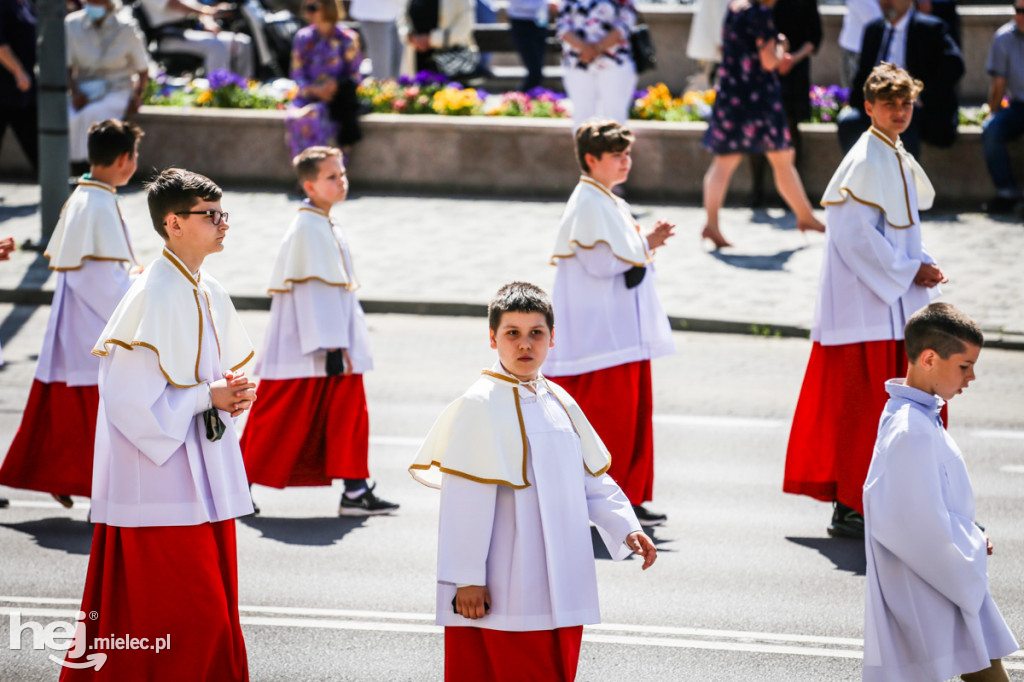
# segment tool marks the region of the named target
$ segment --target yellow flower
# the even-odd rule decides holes
[[[206,90],[199,95],[196,100],[197,104],[206,104],[212,101],[213,97],[212,91]]]
[[[704,102],[709,105],[713,105],[715,101],[716,97],[716,91],[713,89],[709,89],[704,92]]]

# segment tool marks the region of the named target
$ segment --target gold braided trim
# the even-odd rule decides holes
[[[311,276],[300,279],[285,279],[283,283],[290,284],[297,284],[306,283],[314,280],[319,281],[326,285],[336,287],[344,288],[349,291],[353,291],[356,287],[350,283],[336,283],[328,281],[320,277],[315,276]],[[291,289],[268,289],[267,294],[284,293],[291,293]]]
[[[198,279],[194,278],[180,261],[177,256],[165,248],[162,253],[163,256],[168,259],[191,284],[194,287],[198,287]]]
[[[178,388],[191,388],[204,382],[198,381],[194,384],[188,385],[179,384],[173,381],[160,362],[160,352],[156,347],[146,342],[139,341],[128,343],[113,338],[103,341],[102,345],[113,344],[130,351],[134,350],[135,347],[141,347],[146,348],[152,351],[157,355],[158,365],[167,382],[171,385]],[[109,355],[108,351],[93,349],[92,354],[98,357],[105,357]]]
[[[559,397],[556,392],[548,388],[552,395],[560,405],[568,418],[578,438],[580,438],[580,433],[573,420],[571,414]],[[584,466],[588,473],[594,477],[602,475],[610,469],[611,461],[611,454],[609,450],[608,464],[597,472],[591,471],[587,465],[585,459],[583,460]],[[546,377],[544,379],[545,383],[550,383]]]
[[[913,222],[906,225],[897,225],[888,220],[888,216],[884,208],[880,205],[858,198],[848,187],[840,187],[839,192],[845,192],[851,198],[864,205],[870,206],[881,211],[886,220],[886,223],[895,229],[907,229],[913,226]],[[823,200],[819,203],[823,206],[840,205],[846,201],[829,202]],[[908,203],[908,215],[912,215],[909,212],[909,200]]]
[[[644,263],[639,263],[620,257],[612,249],[612,254],[617,260],[638,267],[644,267],[653,261],[648,253],[648,258]],[[611,245],[605,240],[596,240],[592,245],[585,245],[573,239],[569,242],[581,248],[589,250],[594,248],[599,244],[604,244],[611,249]],[[575,257],[575,253],[567,254],[554,254],[549,262],[550,265],[557,265],[556,259],[562,258],[566,259]]]
[[[409,469],[423,470],[427,470],[435,466],[443,473],[456,476],[479,483],[488,484],[504,485],[514,489],[524,489],[531,486],[530,484],[520,485],[514,484],[510,482],[498,479],[487,479],[478,477],[459,471],[441,466],[440,462],[434,461],[427,465],[421,465],[415,464],[410,466]]]
[[[107,257],[91,255],[85,255],[81,257],[82,261],[88,260],[116,262],[123,262],[127,263],[132,262],[127,259],[121,258]],[[74,267],[65,267],[49,266],[50,271],[63,272],[80,270],[84,265],[84,263]],[[47,253],[43,255],[47,258],[53,258]]]

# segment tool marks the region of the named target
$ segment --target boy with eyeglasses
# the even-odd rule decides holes
[[[98,399],[97,385],[98,361],[89,351],[132,281],[129,270],[137,265],[128,231],[118,206],[117,187],[124,186],[136,171],[139,140],[144,132],[134,124],[111,119],[93,124],[87,137],[91,171],[83,176],[64,207],[45,253],[57,278],[48,323],[33,382],[21,424],[0,470],[0,485],[47,492],[68,509],[73,505],[72,495],[90,497],[92,477],[93,449]]]
[[[206,256],[222,251],[229,226],[221,205],[221,189],[206,177],[174,167],[161,172],[148,186],[148,202],[154,227],[166,243],[162,253],[127,292],[91,351],[100,359],[98,416],[96,430],[92,518],[95,525],[81,611],[99,615],[79,622],[79,633],[90,646],[100,638],[128,637],[170,643],[166,649],[120,649],[109,653],[101,669],[64,667],[61,680],[248,680],[247,658],[238,613],[235,519],[253,512],[233,419],[249,408],[256,395],[242,368],[253,358],[253,347],[224,288],[200,269]],[[77,662],[92,652],[85,646],[70,649],[66,661]]]
[[[378,498],[368,480],[369,423],[362,375],[373,368],[367,323],[355,291],[359,286],[348,245],[339,225],[330,217],[331,207],[347,198],[348,182],[340,149],[314,145],[292,161],[307,198],[283,238],[271,274],[268,290],[272,297],[270,318],[256,369],[261,399],[248,419],[241,442],[250,483],[279,488],[291,486],[330,486],[335,479],[344,479],[344,489],[339,504],[339,516],[383,515],[397,510],[399,505]]]

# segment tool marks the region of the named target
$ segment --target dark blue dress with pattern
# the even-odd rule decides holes
[[[752,0],[749,6],[738,11],[728,10],[723,28],[722,60],[717,71],[716,97],[708,129],[704,138],[704,146],[717,155],[740,153],[752,153],[788,149],[791,143],[784,111],[781,102],[780,84],[776,73],[762,68],[758,52],[757,40],[769,40],[777,35],[770,9]]]

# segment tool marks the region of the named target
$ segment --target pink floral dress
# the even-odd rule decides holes
[[[329,78],[340,82],[344,80],[359,80],[359,68],[363,58],[357,33],[347,28],[337,25],[333,34],[326,39],[311,25],[301,29],[296,33],[293,43],[291,77],[299,86],[299,93],[289,106],[286,116],[287,138],[293,157],[309,146],[329,144],[337,138],[337,144],[345,144],[345,131],[339,131],[337,123],[329,116],[327,103],[305,95],[305,87],[322,83]]]
[[[728,10],[723,29],[722,59],[717,71],[716,97],[708,129],[704,138],[704,146],[717,155],[740,153],[761,153],[792,147],[781,98],[779,81],[776,73],[762,68],[758,52],[757,40],[768,40],[778,35],[772,17],[772,11],[754,0],[748,6],[737,11]]]

